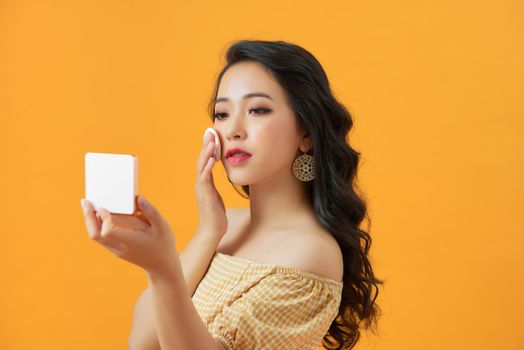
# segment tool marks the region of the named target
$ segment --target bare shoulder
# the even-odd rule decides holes
[[[291,238],[284,248],[286,252],[281,256],[286,256],[288,266],[293,266],[306,271],[338,281],[342,281],[343,277],[343,256],[339,244],[328,230],[321,228],[312,228],[305,230],[297,230],[290,236]]]
[[[342,281],[343,275],[343,256],[339,244],[328,230],[318,224],[311,224],[279,232],[268,232],[265,238],[248,243],[246,248],[246,241],[242,241],[242,232],[249,220],[250,214],[249,208],[227,208],[226,213],[228,220],[228,228],[217,247],[217,251],[236,252],[240,247],[245,246],[240,255],[244,257],[251,255],[256,255],[259,262],[295,268],[306,271],[338,281]],[[250,250],[254,254],[249,254]]]

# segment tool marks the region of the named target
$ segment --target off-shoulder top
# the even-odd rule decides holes
[[[298,350],[316,349],[320,345],[332,322],[338,314],[341,297],[343,282],[296,268],[261,263],[238,257],[216,252],[207,271],[192,297],[196,310],[214,338],[221,343],[229,350],[275,349]]]

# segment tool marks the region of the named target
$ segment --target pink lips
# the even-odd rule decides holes
[[[246,160],[251,157],[248,155],[240,155],[236,156],[233,156],[227,157],[227,160],[230,164],[235,165],[239,164],[246,161]]]

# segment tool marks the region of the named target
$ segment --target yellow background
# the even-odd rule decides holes
[[[381,336],[364,335],[357,349],[523,349],[522,320],[524,287],[522,223],[523,175],[523,7],[520,1],[308,1],[207,2],[171,1],[0,1],[0,165],[2,225],[0,239],[0,349],[126,349],[134,303],[147,282],[142,269],[116,257],[88,237],[79,202],[84,196],[84,152],[133,153],[139,156],[139,192],[152,201],[169,221],[177,237],[177,250],[182,251],[199,223],[194,187],[203,131],[212,124],[204,110],[227,45],[238,39],[288,40],[310,50],[325,68],[335,93],[351,112],[356,126],[350,135],[352,144],[363,156],[358,179],[368,196],[372,227],[372,259],[377,276],[388,281],[378,297],[384,314],[380,321]],[[248,201],[235,194],[219,162],[214,171],[217,187],[228,207],[248,207]]]

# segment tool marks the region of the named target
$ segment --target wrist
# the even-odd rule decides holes
[[[177,251],[175,254],[164,262],[160,264],[156,267],[145,271],[149,282],[151,282],[162,279],[163,280],[171,280],[175,278],[180,274],[182,270],[180,265],[180,261]]]
[[[222,238],[224,234],[222,234],[217,232],[202,228],[200,228],[195,232],[194,237],[195,239],[199,240],[203,243],[218,246],[218,244]]]
[[[195,235],[199,235],[208,237],[220,240],[220,239],[225,233],[225,231],[222,231],[217,229],[213,227],[206,227],[206,225],[202,226],[199,226],[196,231]]]

